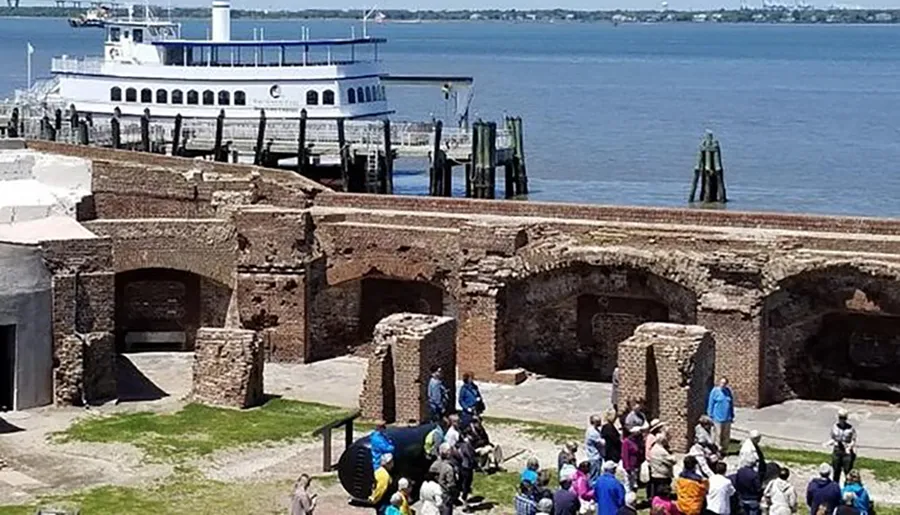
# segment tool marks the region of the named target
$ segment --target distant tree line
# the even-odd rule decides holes
[[[785,9],[752,10],[668,11],[633,11],[623,10],[601,11],[580,11],[560,9],[540,10],[421,10],[398,10],[392,9],[380,11],[390,20],[412,20],[435,21],[467,20],[526,21],[558,21],[591,22],[607,21],[622,22],[682,22],[711,21],[730,23],[897,23],[900,19],[900,9],[858,10],[834,9]],[[296,10],[251,10],[233,9],[232,17],[238,19],[359,19],[363,14],[358,10],[318,9]],[[85,8],[22,6],[18,7],[0,6],[0,17],[69,17],[84,14]],[[177,19],[207,18],[211,15],[209,8],[171,8],[171,16]],[[157,7],[153,10],[160,15],[166,12],[165,8]]]

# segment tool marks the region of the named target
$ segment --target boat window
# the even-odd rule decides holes
[[[333,90],[325,90],[322,95],[322,105],[334,105],[335,101],[335,96]]]
[[[318,92],[314,90],[311,90],[307,92],[306,99],[306,104],[309,105],[318,105]]]
[[[171,103],[174,104],[183,104],[183,94],[181,90],[172,90],[171,99]]]
[[[381,99],[384,101],[386,101],[386,90],[384,86],[380,86],[381,95]]]
[[[168,101],[168,94],[166,90],[162,89],[158,89],[156,92],[156,103],[161,104],[166,104]]]
[[[240,106],[246,105],[246,97],[245,92],[241,91],[236,91],[234,94],[234,105],[242,105]]]
[[[221,105],[230,105],[230,93],[227,91],[218,91],[218,104]]]
[[[348,104],[355,104],[356,102],[356,96],[355,89],[350,87],[347,91]]]
[[[137,93],[135,88],[127,88],[125,97],[127,102],[136,102],[137,100]]]
[[[142,43],[143,41],[143,30],[141,29],[134,29],[133,32],[133,41],[136,43]]]
[[[152,92],[149,88],[145,88],[141,90],[141,103],[152,103]]]
[[[365,89],[365,98],[366,102],[371,102],[372,100],[372,91],[371,87],[367,86]]]
[[[362,87],[358,87],[356,91],[357,91],[356,96],[357,94],[357,102],[362,104],[365,100],[363,89]]]
[[[122,99],[122,93],[121,88],[117,87],[112,87],[110,91],[110,100],[114,102],[120,102]]]
[[[207,90],[203,92],[203,94],[202,101],[203,105],[214,105],[214,94],[211,90]]]
[[[198,92],[194,90],[190,90],[187,94],[187,104],[192,105],[197,105],[198,103]]]
[[[114,42],[119,42],[121,38],[121,29],[118,27],[111,27],[109,33],[109,41]]]

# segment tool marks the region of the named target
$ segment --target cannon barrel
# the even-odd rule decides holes
[[[391,438],[395,446],[394,459],[394,468],[390,474],[396,479],[404,477],[410,480],[415,492],[422,482],[431,462],[426,456],[424,450],[424,442],[427,435],[436,425],[432,423],[409,427],[390,427],[386,429],[387,436]],[[357,440],[343,452],[338,463],[338,477],[344,489],[355,500],[364,501],[371,495],[374,479],[369,435]]]

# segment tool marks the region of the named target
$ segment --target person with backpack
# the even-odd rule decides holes
[[[831,479],[833,471],[831,466],[824,462],[818,467],[819,477],[811,480],[807,488],[806,501],[809,508],[810,515],[831,515],[834,511],[841,503],[841,489],[838,483]]]

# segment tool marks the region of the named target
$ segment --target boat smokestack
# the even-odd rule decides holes
[[[215,42],[225,42],[230,41],[230,0],[213,0],[212,5],[211,36],[211,40]]]

